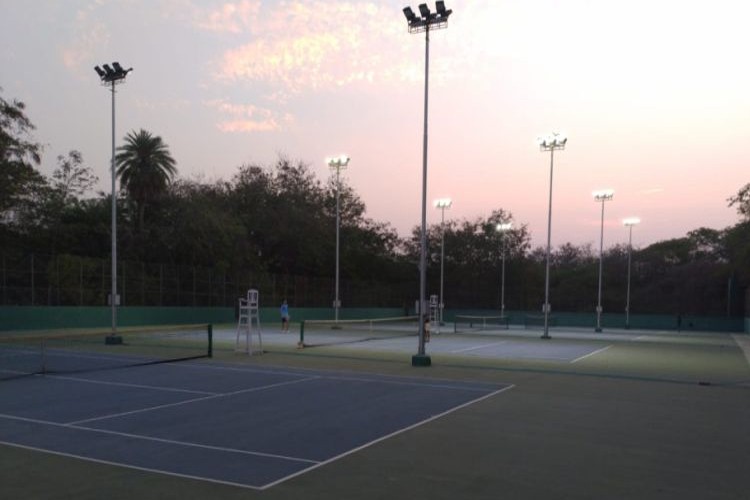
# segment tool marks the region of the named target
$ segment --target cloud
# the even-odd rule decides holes
[[[405,23],[391,7],[371,2],[308,2],[293,1],[277,3],[252,12],[255,22],[245,27],[252,40],[247,43],[227,49],[216,63],[215,79],[226,83],[247,82],[260,82],[281,90],[277,95],[287,95],[334,88],[357,83],[375,84],[414,79],[413,62],[404,53],[405,49],[400,41],[404,39]]]
[[[91,7],[87,10],[82,10],[77,12],[75,21],[76,27],[75,31],[76,35],[68,44],[61,49],[62,55],[62,60],[65,67],[70,70],[76,70],[83,65],[89,65],[95,53],[105,47],[109,44],[110,36],[109,31],[103,22],[92,20],[90,14],[93,7]]]
[[[223,4],[220,8],[206,12],[202,9],[196,9],[196,24],[200,29],[217,32],[240,33],[247,31],[251,31],[253,26],[257,24],[261,3],[259,0],[241,0],[243,1],[233,3],[229,2]]]
[[[292,122],[292,117],[288,114],[280,117],[274,111],[256,106],[252,104],[233,104],[224,99],[215,99],[217,100],[206,101],[204,104],[214,109],[227,118],[220,120],[217,124],[217,128],[224,132],[260,132],[281,130],[282,124]]]

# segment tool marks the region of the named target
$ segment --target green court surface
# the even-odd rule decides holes
[[[410,361],[417,348],[416,336],[298,349],[294,334],[264,331],[264,354],[252,356],[234,352],[234,327],[216,328],[215,359],[244,366],[285,367],[448,380],[513,384],[512,388],[388,438],[263,491],[257,491],[97,463],[0,444],[0,486],[3,499],[49,498],[312,499],[461,499],[535,498],[550,499],[747,499],[750,484],[747,467],[750,439],[747,425],[750,414],[750,366],[740,344],[747,344],[747,335],[614,331],[601,334],[571,330],[552,331],[552,340],[540,340],[538,332],[512,331],[466,335],[435,334],[426,348],[434,363],[429,367],[412,367]],[[263,429],[246,429],[246,433],[263,433]]]

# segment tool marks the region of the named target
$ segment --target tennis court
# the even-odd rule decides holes
[[[235,325],[214,328],[214,358],[97,371],[26,376],[0,383],[0,476],[4,498],[146,498],[383,499],[610,498],[745,499],[750,486],[745,469],[750,436],[745,430],[750,408],[750,345],[746,336],[695,332],[606,330],[602,333],[557,327],[551,330],[551,340],[541,340],[539,331],[514,327],[457,333],[447,327],[426,345],[434,366],[415,368],[409,363],[418,343],[414,333],[373,335],[376,329],[324,332],[348,341],[298,349],[298,336],[266,325],[263,332],[263,356],[235,352]]]
[[[370,375],[366,376],[317,370],[292,370],[240,367],[222,363],[196,361],[112,369],[67,375],[34,375],[0,383],[0,443],[124,467],[257,489],[263,489],[320,466],[369,445],[425,423],[467,405],[502,392],[508,385],[427,380]]]

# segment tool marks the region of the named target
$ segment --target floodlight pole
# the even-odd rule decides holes
[[[604,203],[613,199],[613,190],[602,190],[593,193],[594,199],[597,202],[601,203],[600,250],[599,266],[598,289],[598,302],[596,310],[597,316],[595,331],[597,333],[602,332],[601,322],[602,308],[601,297],[602,299],[602,281],[603,259],[603,234],[604,212]]]
[[[350,158],[344,154],[336,158],[327,158],[328,166],[336,171],[336,246],[335,285],[335,298],[334,302],[335,322],[338,322],[339,318],[340,299],[339,292],[339,259],[340,237],[340,170],[348,165]]]
[[[430,357],[425,355],[425,337],[424,322],[421,318],[425,315],[426,279],[426,218],[428,130],[428,99],[429,77],[429,33],[431,29],[447,28],[447,22],[452,10],[446,10],[443,1],[437,1],[436,6],[437,12],[432,14],[426,4],[420,4],[419,9],[421,16],[416,16],[409,6],[403,9],[404,15],[406,16],[410,33],[425,32],[425,79],[424,104],[422,191],[420,253],[420,286],[419,309],[420,318],[418,330],[419,341],[418,346],[418,353],[412,359],[412,364],[426,366],[431,364]]]
[[[501,306],[501,316],[505,316],[505,303],[504,299],[505,295],[505,256],[506,248],[505,233],[512,227],[512,223],[499,223],[496,228],[501,234],[502,243],[501,258],[501,296],[500,300]]]
[[[435,207],[441,209],[441,261],[440,284],[440,295],[438,307],[439,307],[439,324],[440,326],[444,325],[443,319],[444,299],[444,239],[445,235],[444,220],[444,214],[446,209],[449,209],[452,204],[452,200],[449,198],[442,198],[444,199],[439,199],[434,202]]]
[[[116,85],[118,81],[124,83],[126,75],[134,68],[123,69],[118,62],[113,62],[114,70],[107,64],[103,64],[104,70],[97,66],[94,68],[101,80],[104,86],[110,86],[112,98],[112,133],[111,156],[111,261],[111,291],[110,295],[111,309],[111,332],[110,337],[115,338],[117,331],[117,234],[116,211],[116,172],[115,149],[115,103]]]
[[[626,304],[625,311],[626,315],[625,328],[630,329],[630,304],[631,282],[631,264],[632,242],[632,227],[641,221],[637,218],[628,218],[623,221],[623,223],[629,230],[628,257],[627,280]]]
[[[544,321],[544,327],[542,339],[550,339],[549,330],[549,314],[550,310],[549,295],[550,259],[551,247],[551,235],[552,195],[553,175],[554,153],[556,149],[564,150],[567,142],[567,137],[554,132],[551,136],[538,138],[538,143],[542,152],[550,151],[550,173],[549,192],[548,215],[548,225],[546,255],[545,290],[545,301],[543,305]]]

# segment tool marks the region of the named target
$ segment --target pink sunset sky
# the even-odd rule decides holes
[[[534,139],[556,130],[570,137],[565,151],[555,154],[552,243],[599,244],[600,207],[591,196],[593,189],[614,188],[614,199],[605,207],[605,247],[628,241],[622,218],[639,215],[643,222],[633,230],[634,246],[643,246],[703,227],[722,229],[739,221],[726,200],[750,180],[747,162],[750,126],[750,67],[748,63],[750,3],[744,1],[458,0],[445,2],[453,10],[448,29],[431,33],[429,130],[428,223],[440,222],[440,212],[431,206],[434,198],[452,197],[453,204],[445,219],[477,219],[501,207],[513,214],[515,224],[527,224],[535,246],[546,243],[550,153],[541,153]],[[110,190],[111,98],[92,68],[115,60],[134,70],[117,93],[117,141],[130,130],[143,128],[162,137],[175,157],[182,178],[229,179],[243,163],[271,165],[280,154],[307,162],[321,182],[331,174],[323,158],[344,152],[352,158],[344,177],[366,204],[368,218],[390,223],[404,237],[421,219],[422,154],[425,35],[409,35],[402,11],[405,1],[348,1],[48,0],[0,0],[0,82],[3,98],[24,100],[38,140],[46,145],[43,172],[52,173],[56,156],[76,148],[100,178],[99,190]]]

